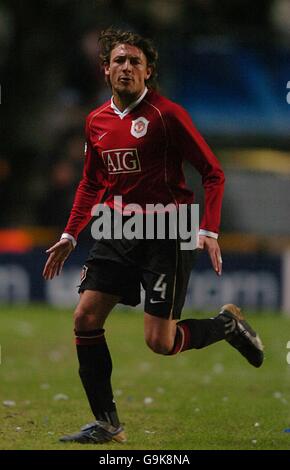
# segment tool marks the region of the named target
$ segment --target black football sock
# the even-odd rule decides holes
[[[226,338],[229,329],[233,329],[235,325],[234,320],[225,319],[223,315],[219,315],[215,318],[196,320],[198,319],[188,319],[180,321],[177,324],[176,335],[174,345],[172,350],[169,354],[171,355],[191,349],[200,349]]]
[[[112,362],[110,353],[105,338],[103,328],[89,331],[75,331],[77,352],[79,363],[79,374],[91,408],[96,419],[109,422],[114,426],[120,425],[113,394],[111,384]]]

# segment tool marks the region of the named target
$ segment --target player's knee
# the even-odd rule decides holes
[[[154,352],[158,354],[164,355],[168,355],[172,348],[170,341],[162,339],[156,336],[147,336],[145,338],[147,346]]]
[[[92,313],[88,310],[83,307],[78,306],[75,311],[74,314],[74,322],[75,328],[76,330],[80,330],[87,329],[87,324],[89,323]]]

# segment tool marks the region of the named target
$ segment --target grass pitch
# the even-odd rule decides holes
[[[143,338],[143,316],[134,310],[116,311],[111,314],[106,327],[107,337],[113,360],[113,384],[120,417],[125,426],[129,443],[122,445],[111,443],[99,447],[103,450],[116,449],[162,450],[205,449],[290,449],[290,435],[282,431],[290,426],[290,366],[286,360],[287,352],[286,346],[290,338],[290,320],[279,315],[261,314],[246,317],[260,333],[266,348],[266,361],[260,370],[249,365],[243,357],[225,342],[221,342],[206,349],[189,351],[173,357],[157,356],[146,347]],[[0,340],[2,355],[0,370],[0,415],[1,419],[0,436],[0,449],[96,449],[96,446],[58,443],[58,436],[77,431],[83,424],[93,421],[78,376],[72,329],[71,311],[54,309],[46,306],[2,307]]]

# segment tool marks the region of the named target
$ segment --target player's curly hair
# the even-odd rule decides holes
[[[139,48],[143,52],[147,59],[147,64],[151,67],[152,71],[151,75],[147,81],[146,79],[146,85],[150,88],[157,88],[157,66],[158,52],[151,40],[147,39],[136,33],[129,31],[116,30],[112,28],[108,28],[100,33],[98,42],[99,44],[99,57],[102,66],[109,64],[111,51],[119,44],[128,44]]]

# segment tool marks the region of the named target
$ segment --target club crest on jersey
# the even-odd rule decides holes
[[[132,121],[131,129],[131,133],[134,137],[139,138],[144,136],[147,132],[149,121],[144,117],[140,117],[135,120]]]
[[[140,172],[141,170],[140,159],[139,161],[138,153],[136,148],[125,148],[123,149],[115,149],[107,150],[102,152],[102,157],[109,174],[132,173]]]
[[[86,265],[84,265],[81,271],[80,280],[81,284],[85,279],[87,274],[88,268]]]

